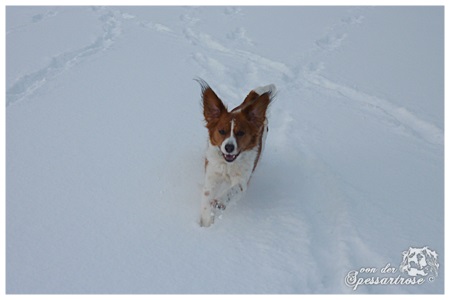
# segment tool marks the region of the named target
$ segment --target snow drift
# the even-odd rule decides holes
[[[6,7],[6,293],[444,293],[444,7]],[[250,89],[274,82],[279,91],[270,111],[270,129],[264,154],[244,200],[227,210],[211,229],[200,228],[198,222],[206,133],[201,115],[199,85],[191,79],[202,76],[230,107],[239,104]],[[399,270],[405,250],[427,246],[438,254],[438,276],[426,276],[424,284],[374,284],[376,277],[414,277]],[[351,285],[359,278],[369,278],[368,284]],[[389,274],[381,270],[389,264],[398,270]],[[422,268],[417,258],[414,268]]]

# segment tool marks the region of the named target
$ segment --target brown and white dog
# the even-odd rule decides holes
[[[242,104],[229,112],[220,99],[204,80],[196,80],[201,84],[202,92],[203,112],[209,134],[209,139],[205,162],[205,182],[202,196],[200,226],[207,227],[214,223],[214,218],[217,213],[225,209],[228,203],[239,200],[246,191],[250,178],[258,163],[264,146],[268,130],[268,122],[266,116],[267,109],[272,99],[276,89],[273,84],[256,88],[249,93]]]

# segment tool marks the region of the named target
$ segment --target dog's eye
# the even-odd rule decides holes
[[[225,130],[222,129],[218,131],[220,133],[218,134],[225,135],[226,134]]]
[[[242,136],[246,133],[240,130],[236,133],[236,136]]]

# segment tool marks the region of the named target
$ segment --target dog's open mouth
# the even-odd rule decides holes
[[[224,159],[228,162],[232,162],[237,158],[240,153],[239,153],[235,155],[227,154],[223,154],[222,152]]]

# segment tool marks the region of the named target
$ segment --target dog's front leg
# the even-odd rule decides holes
[[[214,218],[217,211],[218,210],[224,209],[224,206],[220,203],[218,195],[222,195],[224,190],[225,191],[229,189],[229,184],[225,182],[223,178],[219,176],[210,176],[208,173],[205,179],[205,184],[202,193],[201,211],[200,224],[203,227],[208,227],[214,223]]]
[[[203,227],[208,227],[213,224],[214,220],[214,213],[213,208],[211,204],[212,200],[210,196],[210,192],[204,188],[203,191],[201,207],[200,218],[200,226]]]
[[[245,192],[245,187],[241,184],[237,184],[229,188],[225,188],[218,185],[210,186],[206,183],[203,191],[201,211],[201,215],[200,224],[203,227],[208,227],[214,223],[214,219],[218,211],[225,210],[226,206],[231,202],[236,202],[242,197]]]
[[[247,185],[246,184],[242,182],[243,183],[237,183],[230,188],[225,191],[220,197],[219,196],[217,200],[222,206],[224,210],[228,204],[232,202],[236,202],[240,200],[243,196],[245,194]]]
[[[246,192],[248,179],[245,178],[233,184],[220,177],[212,176],[207,176],[203,192],[200,226],[207,227],[214,223],[214,218],[218,211],[222,211],[225,210],[226,206],[231,203],[240,200]]]

